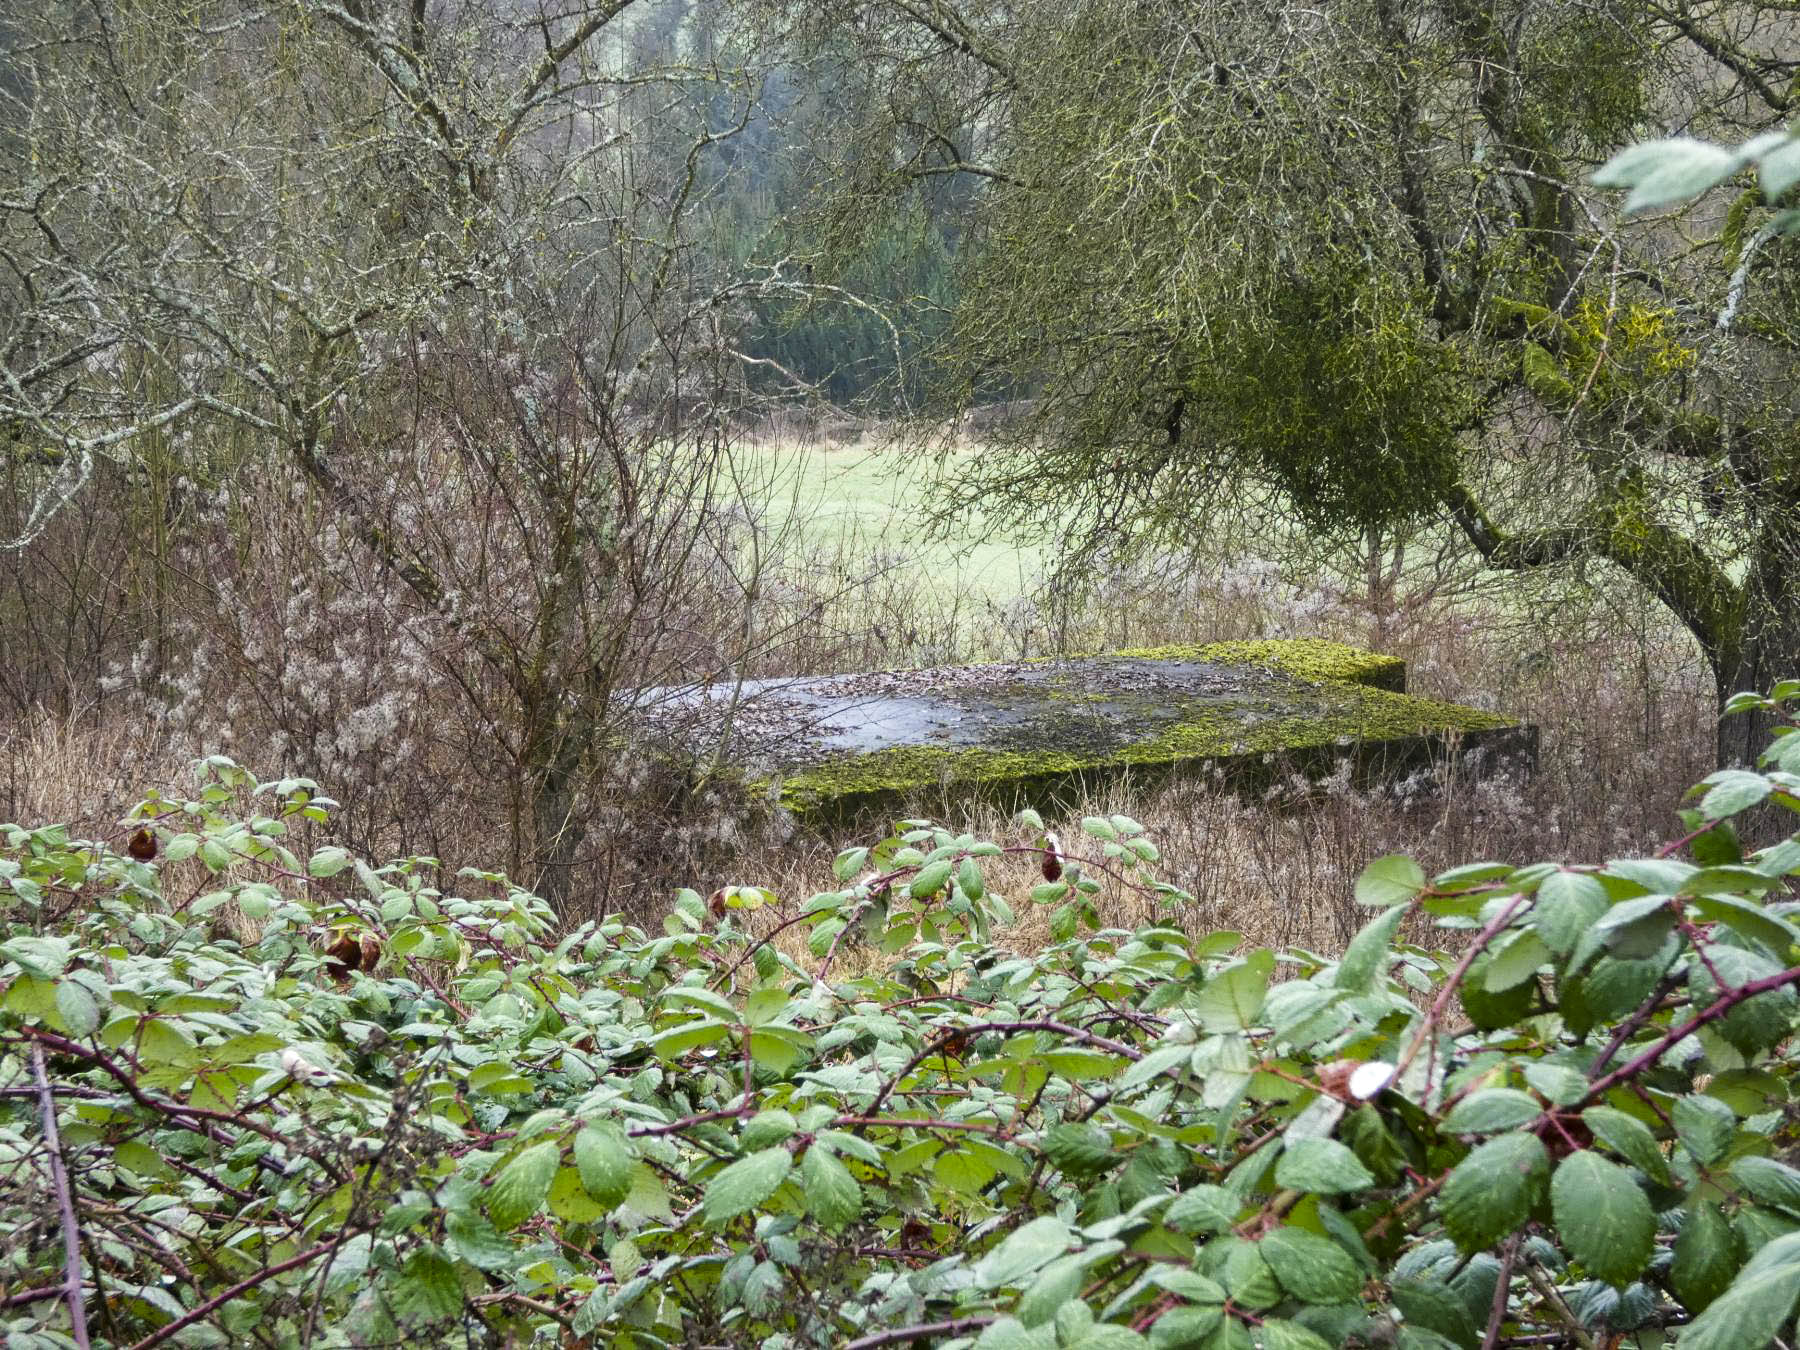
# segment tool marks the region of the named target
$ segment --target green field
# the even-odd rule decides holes
[[[1004,605],[1037,585],[1048,550],[1037,544],[1020,545],[992,535],[980,517],[958,521],[952,531],[931,530],[928,499],[941,462],[934,452],[867,446],[839,447],[816,443],[802,444],[756,443],[745,448],[772,526],[792,525],[807,546],[852,560],[892,555],[906,577],[947,601],[958,599]],[[978,450],[956,451],[948,462],[953,467],[958,457]]]

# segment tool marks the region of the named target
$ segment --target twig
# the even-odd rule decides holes
[[[70,1316],[72,1337],[80,1350],[89,1350],[89,1342],[82,1284],[81,1238],[56,1122],[56,1105],[45,1070],[42,1048],[34,1043],[31,1048],[31,1061],[38,1092],[40,1114],[49,1156],[52,1181],[60,1213],[65,1255],[63,1294]]]
[[[1530,897],[1523,894],[1515,894],[1469,944],[1456,967],[1433,1002],[1417,1031],[1395,1066],[1392,1081],[1397,1081],[1410,1065],[1432,1035],[1447,1011],[1450,998],[1456,993],[1469,968]]]
[[[1725,1015],[1739,1004],[1759,994],[1800,982],[1800,965],[1726,991],[1707,1008],[1668,1032],[1650,1047],[1624,1065],[1592,1083],[1577,1106],[1581,1106],[1600,1097],[1617,1083],[1634,1077],[1652,1065],[1670,1048],[1700,1028]]]
[[[1594,1340],[1580,1324],[1554,1287],[1534,1263],[1529,1258],[1524,1265],[1524,1272],[1528,1281],[1554,1314],[1567,1328],[1567,1335],[1583,1350],[1597,1350]]]
[[[0,1308],[10,1308],[61,1297],[64,1291],[62,1285],[53,1285],[26,1289],[0,1297]]]
[[[1505,1313],[1509,1304],[1510,1282],[1522,1235],[1516,1232],[1505,1244],[1503,1257],[1481,1350],[1494,1350],[1498,1346]]]
[[[348,1237],[369,1231],[365,1225],[351,1227],[286,1260],[267,1267],[233,1285],[133,1344],[129,1350],[145,1350],[171,1338],[187,1327],[201,1320],[253,1287],[275,1276],[304,1265],[329,1253]]]
[[[857,1338],[844,1344],[841,1350],[874,1350],[878,1347],[914,1341],[931,1336],[950,1335],[987,1326],[996,1319],[991,1315],[977,1315],[933,1323],[899,1327]]]
[[[1651,995],[1619,1026],[1603,1051],[1589,1068],[1590,1073],[1601,1072],[1627,1042],[1658,1012],[1676,1004],[1665,1005],[1664,1001],[1686,977],[1684,973],[1665,975]]]

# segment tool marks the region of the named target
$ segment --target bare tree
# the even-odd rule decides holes
[[[462,761],[502,765],[520,866],[559,897],[584,839],[584,804],[615,763],[622,689],[701,673],[727,659],[699,633],[701,607],[746,590],[728,511],[729,430],[745,396],[738,338],[746,280],[720,273],[694,244],[694,222],[721,181],[717,149],[753,117],[758,89],[747,51],[728,33],[699,48],[681,38],[681,7],[620,0],[566,4],[103,0],[78,6],[14,7],[3,28],[0,160],[0,462],[12,491],[11,549],[27,548],[97,476],[128,491],[169,478],[187,495],[304,482],[317,535],[366,556],[394,589],[384,603],[434,665],[433,688],[460,701]],[[646,24],[671,30],[648,45]]]

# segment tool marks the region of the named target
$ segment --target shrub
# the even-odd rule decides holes
[[[1128,817],[1090,817],[1081,846],[1061,846],[1026,812],[1017,839],[985,841],[920,820],[836,860],[835,888],[794,904],[752,887],[680,895],[658,933],[608,919],[560,932],[548,906],[493,872],[442,878],[429,858],[372,866],[334,845],[305,845],[333,805],[306,779],[260,784],[226,758],[207,760],[194,798],[146,797],[119,846],[10,825],[0,855],[0,1155],[0,1310],[12,1345],[527,1343],[604,1345],[1398,1346],[1599,1345],[1635,1329],[1691,1347],[1759,1345],[1783,1334],[1800,1296],[1800,1170],[1789,1164],[1800,931],[1788,917],[1800,837],[1746,854],[1732,818],[1800,802],[1800,738],[1780,736],[1757,771],[1721,771],[1694,790],[1682,837],[1653,856],[1590,866],[1471,864],[1431,878],[1400,856],[1372,863],[1355,887],[1372,916],[1340,956],[1243,949],[1238,934],[1102,926],[1113,892],[1184,902],[1154,877],[1158,849]],[[1006,948],[1012,905],[984,886],[984,869],[1005,852],[1041,855],[1051,941],[1034,953]],[[1800,694],[1793,683],[1736,704],[1772,712]],[[1435,924],[1448,951],[1408,942]]]

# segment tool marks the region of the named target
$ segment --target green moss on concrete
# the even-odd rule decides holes
[[[1289,760],[1286,769],[1322,768],[1341,756],[1393,765],[1425,760],[1451,740],[1468,745],[1496,736],[1503,742],[1518,732],[1516,724],[1503,717],[1459,705],[1411,697],[1386,690],[1340,683],[1320,688],[1325,707],[1304,715],[1283,715],[1275,710],[1249,721],[1200,705],[1175,723],[1121,747],[1081,752],[904,746],[867,754],[839,756],[785,777],[778,791],[782,806],[798,814],[838,817],[944,790],[960,795],[991,796],[999,790],[1037,799],[1125,773],[1160,776],[1206,764],[1215,764],[1232,776],[1266,778],[1264,759]]]
[[[1156,704],[1158,726],[1133,740],[1129,714],[1115,713],[1103,720],[1078,716],[1074,705],[1127,698],[1109,691],[1042,689],[1044,702],[1067,710],[1030,729],[1049,748],[898,746],[871,753],[841,755],[794,772],[773,786],[781,806],[806,819],[840,819],[933,796],[1008,797],[1042,803],[1074,796],[1122,773],[1152,779],[1214,765],[1239,785],[1255,789],[1287,773],[1322,773],[1348,758],[1360,781],[1378,781],[1459,748],[1490,745],[1503,754],[1533,754],[1536,733],[1503,717],[1468,707],[1404,695],[1405,662],[1326,640],[1297,639],[1160,647],[1114,653],[1120,659],[1254,666],[1306,684],[1296,700],[1275,689],[1252,693],[1236,704],[1200,697]]]
[[[865,754],[839,756],[784,778],[779,795],[784,806],[801,811],[824,802],[852,797],[902,796],[954,784],[970,787],[993,783],[1018,782],[1076,774],[1099,760],[1061,752],[1006,751],[979,747],[948,749],[937,747],[905,746]]]
[[[1121,658],[1251,665],[1310,682],[1341,681],[1404,693],[1407,672],[1404,660],[1331,641],[1307,638],[1235,641],[1126,650],[1113,654]]]
[[[1246,723],[1214,712],[1185,718],[1150,738],[1126,748],[1117,758],[1121,764],[1169,764],[1192,759],[1216,759],[1238,755],[1257,755],[1318,748],[1346,747],[1364,742],[1385,742],[1422,737],[1441,737],[1510,730],[1518,725],[1503,717],[1464,706],[1363,687],[1330,691],[1327,708],[1304,716],[1275,716]]]

